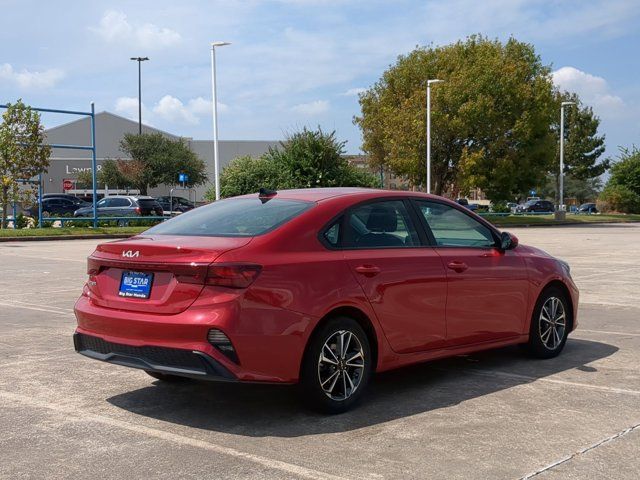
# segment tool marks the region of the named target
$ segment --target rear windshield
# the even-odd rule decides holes
[[[264,203],[258,198],[237,198],[220,201],[189,211],[149,229],[144,234],[243,237],[261,235],[282,225],[312,206],[313,202],[274,199],[270,199]]]

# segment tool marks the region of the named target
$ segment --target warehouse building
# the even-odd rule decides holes
[[[43,176],[43,193],[62,193],[65,186],[73,185],[69,193],[84,193],[75,189],[75,181],[79,172],[85,170],[91,170],[91,151],[63,149],[52,149],[49,169]],[[100,169],[103,161],[107,159],[128,159],[120,149],[120,143],[125,133],[138,133],[138,122],[107,112],[102,112],[95,115],[97,168]],[[77,145],[90,145],[90,118],[87,117],[46,130],[47,142],[54,144]],[[231,141],[219,140],[220,169],[222,170],[230,161],[239,156],[248,156],[259,157],[271,147],[278,145],[278,141]],[[187,144],[206,164],[209,183],[198,187],[189,195],[200,201],[207,190],[212,187],[214,178],[213,140],[195,140],[183,137]],[[162,185],[150,190],[149,194],[154,196],[167,195],[174,185]],[[180,137],[143,124],[142,129],[143,133],[160,133],[172,139],[179,139]],[[176,194],[187,197],[190,193],[184,192]],[[100,193],[104,194],[104,186],[99,186]],[[112,194],[125,192],[108,191]]]

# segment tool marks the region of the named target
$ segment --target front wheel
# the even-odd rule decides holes
[[[563,349],[567,339],[571,322],[571,315],[568,300],[564,292],[557,288],[547,288],[540,296],[536,304],[531,322],[528,346],[528,350],[535,356],[539,358],[551,358],[557,356]]]
[[[304,357],[301,373],[301,388],[306,402],[315,409],[327,413],[341,413],[349,409],[360,400],[369,382],[373,366],[370,344],[366,334],[357,321],[347,317],[337,317],[329,321],[318,330],[311,339]]]

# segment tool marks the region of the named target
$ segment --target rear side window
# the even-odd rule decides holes
[[[210,236],[243,237],[261,235],[282,225],[313,206],[313,202],[279,199],[275,198],[264,202],[257,198],[236,198],[216,202],[187,212],[149,229],[145,233],[152,234],[171,235]]]
[[[129,200],[125,198],[112,198],[109,204],[110,207],[126,207],[131,205],[131,204]]]
[[[154,208],[156,204],[156,200],[152,199],[137,199],[137,202],[140,207],[146,209],[152,209]]]
[[[378,248],[401,248],[418,246],[420,243],[415,229],[403,202],[399,200],[392,200],[388,201],[379,201],[358,206],[350,211],[343,243],[345,247],[361,249]]]

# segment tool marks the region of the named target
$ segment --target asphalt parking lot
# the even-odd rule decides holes
[[[517,347],[433,362],[377,376],[366,401],[357,409],[337,417],[310,413],[300,406],[290,387],[201,383],[162,386],[142,372],[90,360],[74,353],[71,336],[76,322],[71,309],[85,279],[85,258],[92,250],[96,241],[0,243],[0,478],[359,478],[484,478],[517,479],[530,477],[572,479],[599,478],[640,478],[640,224],[578,227],[511,229],[523,243],[536,245],[569,262],[582,295],[578,330],[572,334],[561,357],[544,361],[525,358]]]

